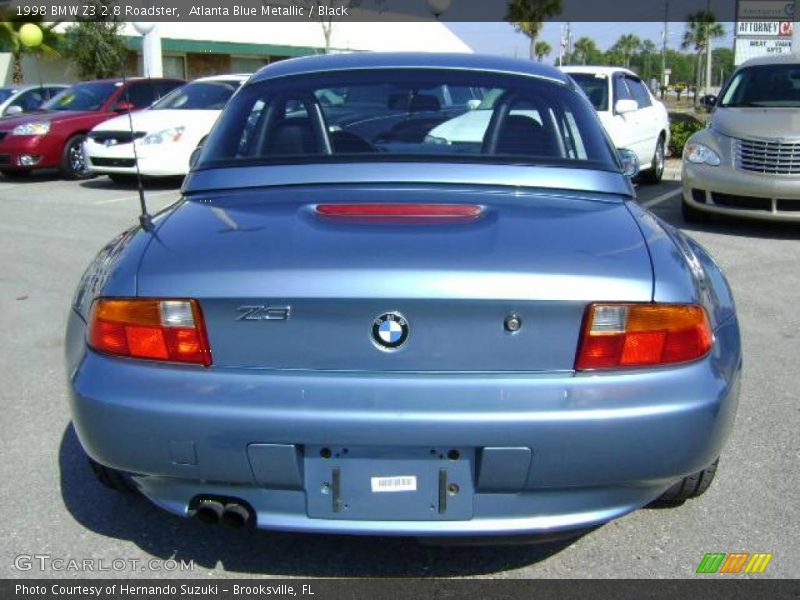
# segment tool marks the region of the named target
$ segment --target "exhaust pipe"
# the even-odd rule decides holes
[[[226,503],[220,520],[223,524],[234,527],[240,528],[248,524],[251,519],[251,511],[245,506],[236,502]]]
[[[215,524],[219,522],[225,510],[225,506],[220,501],[205,498],[200,499],[195,510],[195,516],[202,522],[209,524]]]

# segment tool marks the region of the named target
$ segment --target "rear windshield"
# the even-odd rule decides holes
[[[582,89],[594,107],[598,111],[608,111],[608,79],[606,75],[599,74],[570,72],[569,75]]]
[[[415,70],[394,71],[372,70],[295,76],[251,84],[231,99],[199,156],[198,168],[291,162],[403,160],[441,160],[566,165],[618,170],[617,162],[592,108],[576,90],[559,83],[530,77],[463,71]]]
[[[728,85],[722,93],[719,107],[800,107],[800,64],[783,64],[746,67],[735,73]]]
[[[121,85],[113,82],[93,82],[76,84],[60,92],[40,108],[52,110],[77,111],[95,111],[100,109],[117,89]]]
[[[219,81],[209,81],[190,83],[174,90],[153,105],[150,110],[169,109],[174,110],[178,109],[213,110],[221,110],[236,90],[241,85],[239,81],[231,80],[221,80]]]

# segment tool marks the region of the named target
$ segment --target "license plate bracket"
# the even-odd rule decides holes
[[[306,446],[304,454],[304,474],[308,517],[313,518],[359,520],[464,520],[472,518],[474,490],[474,448],[345,447],[339,446]]]

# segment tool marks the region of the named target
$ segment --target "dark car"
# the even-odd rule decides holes
[[[126,80],[109,79],[78,83],[64,90],[42,106],[40,110],[20,116],[0,120],[0,173],[6,176],[24,175],[35,169],[58,167],[64,177],[72,179],[84,178],[90,176],[84,156],[83,145],[87,132],[100,123],[119,114],[144,108],[173,89],[186,83],[178,79],[136,79]]]

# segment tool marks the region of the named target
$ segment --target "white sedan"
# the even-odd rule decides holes
[[[635,152],[641,165],[642,179],[654,183],[660,181],[663,174],[666,149],[669,143],[670,130],[668,113],[663,103],[654,97],[642,80],[631,71],[617,67],[579,66],[566,66],[562,68],[583,90],[596,110],[603,125],[616,147],[629,149]]]
[[[152,177],[181,176],[188,172],[191,154],[207,135],[227,102],[236,90],[248,79],[250,75],[221,75],[198,79],[174,90],[144,111],[123,115],[104,122],[92,129],[88,135],[84,146],[89,168],[95,174],[105,174],[116,180],[123,180],[135,175],[137,161],[141,175]]]

